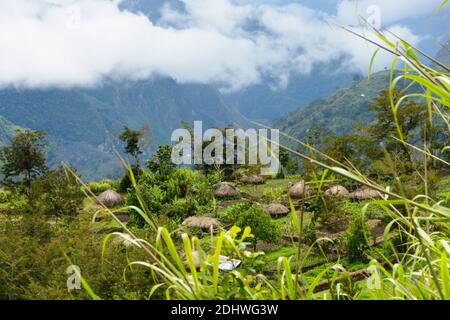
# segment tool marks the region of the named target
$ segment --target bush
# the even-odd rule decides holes
[[[261,240],[272,243],[277,242],[281,236],[281,230],[277,224],[272,220],[271,216],[258,206],[245,203],[240,203],[228,207],[219,213],[219,218],[234,224],[243,230],[246,227],[250,227],[254,236],[253,244],[256,246],[257,241]]]
[[[275,243],[280,239],[281,233],[279,227],[274,223],[269,214],[264,211],[260,206],[252,205],[246,210],[240,213],[236,222],[236,225],[242,229],[246,227],[250,227],[254,236],[254,245],[256,248],[256,242],[260,240],[271,243]]]
[[[172,154],[172,147],[168,145],[160,145],[154,157],[147,162],[147,168],[153,173],[158,175],[163,178],[173,173],[176,169],[176,165],[173,163],[171,158]]]
[[[181,220],[196,214],[197,204],[196,200],[190,197],[188,198],[176,199],[170,204],[166,204],[164,207],[164,213],[169,217],[181,219]]]
[[[218,216],[219,218],[231,223],[236,223],[242,213],[243,212],[247,211],[251,206],[250,204],[244,203],[237,203],[239,204],[232,205],[227,207],[223,210],[219,212]]]
[[[117,192],[124,193],[128,192],[129,189],[133,188],[133,185],[131,180],[129,176],[129,172],[125,172],[127,173],[120,179]],[[133,174],[136,180],[138,181],[143,173],[142,170],[134,168],[132,168]]]
[[[105,179],[99,182],[91,182],[87,184],[88,189],[96,195],[98,195],[106,191],[111,189],[114,190],[116,189],[116,184],[113,180],[107,179]]]
[[[316,197],[312,202],[310,206],[310,210],[316,215],[320,221],[321,225],[325,227],[328,231],[339,231],[342,227],[346,225],[347,215],[342,205],[345,200],[333,197],[327,197],[324,196],[320,197]]]
[[[316,242],[317,238],[316,233],[316,219],[313,217],[311,221],[304,229],[304,241],[305,241],[307,245],[311,245]]]
[[[41,213],[47,216],[62,216],[69,215],[73,216],[79,213],[84,199],[84,195],[81,190],[75,178],[71,175],[66,173],[65,169],[61,167],[53,171],[48,172],[45,177],[33,181],[30,188],[29,205],[33,209],[30,209]]]
[[[3,204],[8,202],[9,198],[11,195],[12,194],[8,191],[3,189],[0,189],[0,203]]]
[[[152,279],[147,272],[135,267],[132,273],[126,272],[126,282],[123,278],[123,272],[128,264],[127,254],[133,259],[143,256],[139,252],[126,248],[114,239],[109,242],[104,258],[106,263],[102,264],[102,250],[103,236],[92,233],[90,229],[90,222],[76,219],[69,221],[61,220],[55,225],[49,225],[44,216],[36,213],[30,215],[20,212],[24,219],[12,221],[1,220],[0,247],[1,256],[0,263],[0,299],[29,300],[37,299],[66,300],[91,299],[84,289],[68,291],[67,284],[68,275],[65,270],[72,264],[79,266],[83,277],[89,284],[95,293],[103,299],[146,299],[153,284]],[[70,258],[71,262],[66,259],[64,253]]]
[[[213,193],[213,186],[218,176],[212,175],[208,177],[200,173],[185,169],[180,169],[174,171],[163,178],[161,175],[148,172],[143,172],[138,182],[139,191],[147,207],[151,213],[160,215],[163,214],[173,218],[180,220],[192,215],[210,213],[215,211],[215,203]],[[127,203],[131,205],[139,206],[135,190],[130,189],[127,198]],[[141,220],[138,216],[136,220]]]
[[[369,249],[369,239],[370,233],[367,224],[367,220],[365,215],[361,213],[353,215],[353,216],[346,234],[344,243],[350,258],[355,260],[361,259],[364,255],[365,250]]]

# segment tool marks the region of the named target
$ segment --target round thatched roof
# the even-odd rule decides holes
[[[257,185],[258,184],[262,184],[265,182],[263,177],[260,175],[254,174],[252,174],[248,176],[244,176],[239,179],[240,182],[246,184],[253,184]]]
[[[209,230],[214,229],[220,226],[220,222],[218,220],[214,218],[204,217],[199,217],[193,216],[188,218],[183,221],[183,226],[190,227],[197,227],[201,229],[211,231]]]
[[[349,195],[349,191],[344,187],[339,185],[335,186],[334,186],[324,192],[325,196],[329,196],[329,197],[333,196],[340,197],[345,197]]]
[[[235,187],[230,184],[226,182],[223,182],[219,184],[214,194],[217,198],[224,198],[237,196],[239,193],[239,191]]]
[[[110,208],[118,205],[122,205],[124,203],[124,199],[123,196],[113,190],[107,190],[99,195],[98,198],[98,202]]]
[[[288,192],[291,198],[295,199],[299,199],[304,197],[304,193],[308,194],[311,192],[310,187],[306,185],[304,180],[301,181],[295,184],[291,187],[289,188],[289,192]]]
[[[351,193],[350,193],[349,197],[352,199],[357,200],[362,200],[377,199],[381,198],[381,197],[378,191],[371,189],[367,187],[363,187],[359,189]]]
[[[290,211],[287,207],[281,204],[269,204],[265,209],[266,212],[273,216],[282,216],[287,215]]]

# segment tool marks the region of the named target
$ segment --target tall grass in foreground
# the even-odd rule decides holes
[[[290,263],[291,257],[279,257],[276,278],[269,280],[266,276],[252,272],[251,267],[225,272],[219,271],[220,255],[235,257],[251,265],[252,260],[257,259],[259,254],[246,250],[247,240],[252,237],[250,229],[241,230],[236,227],[221,231],[213,243],[211,252],[205,252],[201,247],[198,238],[182,234],[181,241],[175,239],[176,233],[156,224],[141,197],[132,170],[127,168],[141,206],[124,208],[137,212],[156,233],[156,241],[152,243],[135,237],[123,224],[125,232],[111,234],[105,237],[103,252],[112,237],[119,237],[146,253],[147,261],[131,261],[123,275],[138,266],[148,268],[156,284],[149,292],[149,298],[158,293],[168,299],[352,299],[359,298],[346,283],[351,275],[337,261],[331,270],[324,270],[311,281],[302,276],[301,264],[312,251],[313,245],[304,253],[299,242],[298,263],[295,269]],[[282,145],[286,149],[325,171],[332,172],[378,191],[383,198],[368,205],[377,205],[392,218],[384,233],[384,245],[391,248],[393,254],[372,260],[366,293],[367,297],[373,299],[450,299],[450,241],[450,210],[443,203],[430,198],[427,194],[419,194],[412,198],[406,197],[400,181],[396,181],[399,192],[393,192],[391,187],[384,187],[366,177],[349,163],[343,164],[331,159],[317,150],[307,146],[317,157],[313,157]],[[437,121],[442,121],[448,126],[448,109],[450,105],[450,83],[448,67],[425,55],[404,40],[372,28],[373,33],[378,37],[379,42],[369,40],[365,36],[349,31],[371,42],[394,56],[391,69],[390,88],[392,114],[397,125],[399,141],[421,153],[425,160],[423,182],[427,191],[427,159],[432,158],[448,167],[448,162],[432,154],[425,143],[423,147],[410,145],[405,139],[396,117],[398,110],[406,98],[425,99],[428,107],[428,119],[424,126],[430,128]],[[410,93],[395,103],[392,93],[401,79],[405,79],[422,88],[421,92]],[[302,240],[304,228],[292,205],[292,223]],[[441,67],[442,71],[436,70],[420,62],[421,54]],[[328,281],[330,290],[325,294],[317,294],[324,280]],[[394,72],[398,61],[403,61],[403,73],[396,77]],[[401,251],[393,242],[392,238],[401,239]],[[405,207],[404,211],[397,210],[399,202]],[[317,244],[329,240],[319,239]],[[178,248],[176,242],[182,242]],[[391,41],[392,36],[398,40]],[[105,208],[111,214],[115,213]]]

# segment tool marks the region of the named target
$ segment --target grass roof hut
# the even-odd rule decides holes
[[[350,192],[349,198],[355,200],[361,200],[359,201],[374,199],[380,199],[382,198],[379,193],[379,192],[375,190],[368,187],[363,187],[359,189],[351,193]]]
[[[244,176],[239,179],[240,182],[246,184],[254,184],[252,185],[264,184],[265,180],[264,179],[261,175],[256,174],[252,174],[248,176]]]
[[[124,204],[124,197],[120,194],[113,190],[107,190],[99,195],[98,197],[98,201],[99,203],[104,205],[109,208]]]
[[[202,229],[202,230],[211,231],[219,227],[220,223],[217,219],[208,217],[203,217],[191,216],[193,217],[189,217],[183,221],[182,225],[189,228],[192,227],[196,227]]]
[[[311,188],[308,186],[306,184],[304,180],[303,180],[299,182],[290,187],[288,193],[292,199],[300,199],[304,197],[305,193],[307,195],[311,193]]]
[[[344,187],[340,185],[336,185],[338,186],[334,186],[329,189],[325,191],[324,195],[330,197],[345,197],[349,195],[350,194],[348,190]]]
[[[239,193],[238,189],[226,182],[223,182],[219,184],[214,194],[216,198],[228,198],[237,196]]]
[[[290,211],[287,207],[281,204],[269,204],[265,209],[265,211],[271,215],[273,217],[286,216]]]

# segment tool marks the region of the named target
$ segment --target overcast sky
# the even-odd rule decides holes
[[[167,5],[162,8],[160,19],[152,21],[146,16],[119,8],[119,1],[101,0],[0,0],[0,86],[37,87],[49,87],[94,86],[106,78],[129,79],[143,79],[158,75],[169,76],[181,82],[219,83],[224,90],[237,90],[260,81],[265,75],[278,79],[281,85],[286,84],[291,73],[309,73],[316,64],[329,62],[339,59],[344,61],[340,67],[352,71],[366,73],[374,47],[338,28],[334,24],[348,25],[357,28],[358,16],[362,16],[419,46],[426,40],[444,38],[449,27],[441,33],[427,26],[420,28],[420,21],[440,20],[442,15],[448,17],[448,8],[438,14],[433,13],[443,0],[363,0],[359,1],[343,0],[296,1],[274,0],[259,1],[243,0],[183,0],[184,10]],[[379,54],[374,69],[379,70],[389,65],[391,57]],[[412,28],[411,19],[415,21]]]

